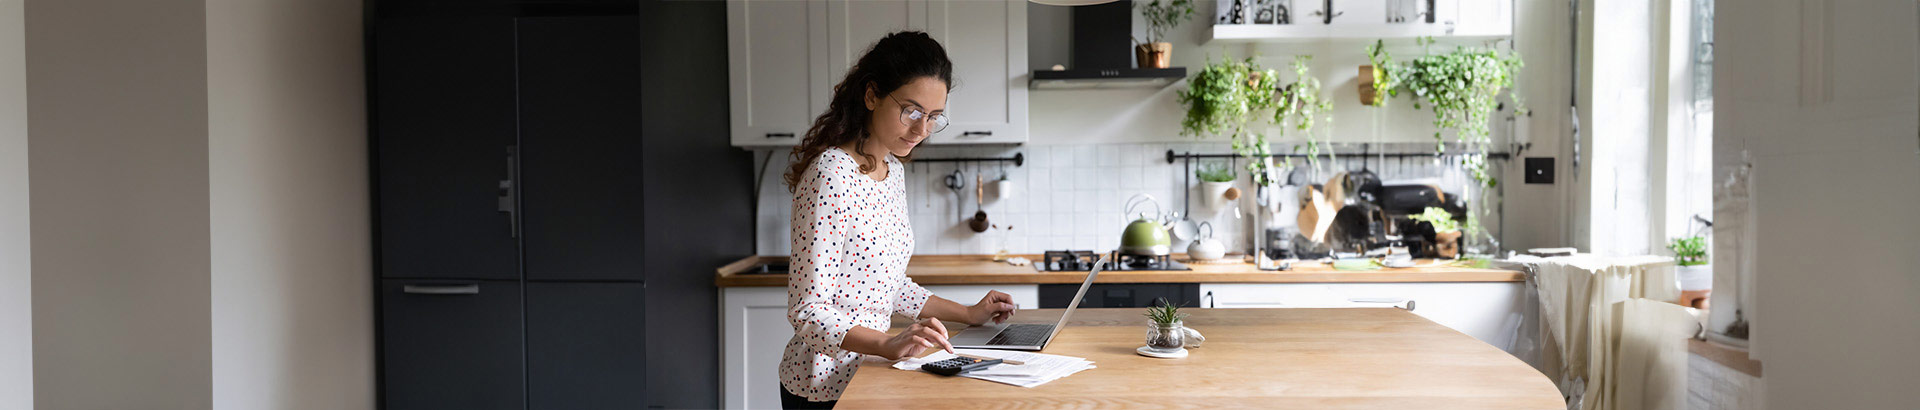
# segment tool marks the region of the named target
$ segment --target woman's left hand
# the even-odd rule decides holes
[[[1013,302],[1010,295],[999,291],[991,291],[977,303],[967,308],[970,324],[979,325],[985,324],[989,321],[996,324],[1003,323],[1011,317],[1018,307]]]

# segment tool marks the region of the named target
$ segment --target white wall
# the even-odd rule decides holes
[[[0,0],[0,194],[0,220],[0,408],[24,409],[33,407],[32,353],[31,252],[28,182],[28,146],[26,119],[25,49],[23,1],[17,0]]]
[[[12,98],[0,98],[0,126],[25,124],[32,140],[26,151],[0,148],[0,191],[24,183],[26,159],[31,158],[31,196],[0,197],[0,217],[12,216],[15,198],[32,202],[32,382],[0,384],[0,400],[27,399],[39,408],[324,409],[373,407],[372,305],[360,3],[313,0],[105,0],[33,3],[25,8],[26,121],[10,121]],[[0,145],[19,145],[23,134],[0,128]],[[0,218],[1,236],[26,231],[21,223]],[[17,59],[0,59],[0,91],[11,77],[7,69]],[[0,236],[0,256],[22,248]],[[0,383],[13,362],[0,354]],[[31,386],[33,395],[5,394],[16,386]],[[1,315],[26,315],[29,309],[0,309]],[[7,52],[7,37],[0,33],[0,53]],[[7,283],[0,292],[27,290]],[[15,322],[0,315],[0,327]],[[14,345],[0,338],[0,350]],[[0,304],[14,300],[1,292]]]
[[[1176,97],[1187,85],[1182,81],[1160,89],[1031,90],[1030,141],[1019,148],[926,146],[915,153],[922,158],[1027,154],[1028,166],[1007,169],[1027,194],[1022,198],[985,205],[993,221],[1015,223],[1006,245],[1014,253],[1035,253],[1049,249],[1105,249],[1117,243],[1122,203],[1135,192],[1155,195],[1163,206],[1179,208],[1186,171],[1159,158],[1170,148],[1182,152],[1229,153],[1225,136],[1189,137],[1179,135],[1183,110]],[[1521,157],[1558,157],[1559,177],[1555,184],[1524,184],[1519,159],[1494,163],[1501,179],[1494,216],[1483,222],[1500,234],[1505,249],[1569,246],[1568,224],[1570,128],[1567,124],[1570,56],[1565,3],[1516,1],[1516,45],[1527,63],[1515,81],[1533,116],[1507,119],[1511,111],[1496,113],[1492,129],[1497,151],[1513,151],[1506,142],[1532,143]],[[1334,102],[1333,122],[1320,126],[1342,150],[1357,149],[1359,143],[1388,144],[1402,151],[1430,152],[1433,140],[1432,111],[1413,109],[1409,99],[1396,99],[1386,107],[1361,106],[1357,92],[1358,66],[1369,63],[1364,48],[1372,42],[1347,40],[1302,44],[1204,43],[1211,13],[1203,9],[1189,22],[1167,34],[1175,47],[1171,63],[1197,73],[1210,61],[1256,56],[1258,64],[1278,70],[1285,80],[1294,78],[1289,66],[1295,55],[1313,55],[1312,73],[1323,81],[1323,95]],[[962,227],[954,210],[969,217],[974,207],[971,195],[959,202],[941,184],[941,177],[955,168],[951,163],[910,168],[909,191],[919,254],[980,254],[996,249],[992,235],[977,235]],[[779,151],[764,175],[758,212],[757,253],[773,255],[786,254],[790,198],[779,178],[785,166],[786,151]],[[1033,70],[1069,63],[1071,11],[1064,7],[1029,4],[1029,62]],[[1378,172],[1392,165],[1399,175],[1428,176],[1443,180],[1449,192],[1464,193],[1458,168],[1394,160],[1364,164]],[[1232,252],[1244,249],[1251,218],[1235,219],[1230,211],[1205,216]],[[1427,51],[1404,39],[1387,42],[1389,51],[1403,62]],[[1282,137],[1267,130],[1278,151],[1306,141],[1300,136]],[[1436,53],[1483,43],[1441,39],[1452,43],[1433,46]],[[1361,162],[1347,162],[1316,177],[1323,183],[1335,169],[1360,169]],[[1136,37],[1143,35],[1145,23],[1134,13]]]
[[[370,408],[374,405],[371,257],[360,2],[323,0],[208,0],[206,23],[210,197],[213,408],[220,409],[325,409]]]
[[[205,30],[203,4],[197,0],[100,0],[92,1],[36,1],[25,4],[32,219],[34,394],[36,407],[50,409],[200,409],[210,407],[208,187]]]
[[[1865,2],[1772,0],[1717,3],[1714,163],[1716,183],[1751,157],[1751,218],[1744,221],[1715,217],[1718,223],[1739,223],[1757,234],[1753,263],[1756,300],[1746,311],[1753,319],[1753,354],[1763,363],[1766,406],[1781,409],[1834,408],[1920,408],[1913,388],[1920,385],[1920,357],[1911,351],[1920,344],[1920,241],[1920,221],[1911,204],[1920,203],[1920,88],[1916,6],[1912,1]],[[1715,259],[1740,256],[1716,253]]]

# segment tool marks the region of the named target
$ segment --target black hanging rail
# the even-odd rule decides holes
[[[1447,152],[1445,153],[1345,153],[1341,154],[1331,153],[1318,154],[1317,157],[1331,158],[1335,155],[1357,157],[1380,157],[1393,158],[1416,157],[1437,157],[1472,155],[1474,152]],[[1232,153],[1217,154],[1177,153],[1173,150],[1168,150],[1166,154],[1167,163],[1174,163],[1181,159],[1226,158],[1245,158],[1241,155]],[[1268,155],[1259,155],[1254,157],[1301,158],[1316,156],[1312,154],[1272,154]],[[1508,159],[1511,154],[1503,152],[1486,153],[1489,159]]]
[[[911,162],[916,163],[950,162],[1012,162],[1016,167],[1024,165],[1024,157],[1023,153],[1016,153],[1010,157],[968,157],[913,159]]]
[[[1476,154],[1475,152],[1413,153],[1371,153],[1372,144],[1362,143],[1360,152],[1343,154],[1334,152],[1315,154],[1281,154],[1255,155],[1256,158],[1276,157],[1283,158],[1305,158],[1312,157],[1333,158],[1337,155],[1361,158],[1438,158],[1452,156],[1456,157]],[[1237,160],[1245,157],[1236,153],[1216,154],[1178,153],[1171,149],[1166,152],[1166,161],[1171,164],[1183,160],[1187,160],[1183,166],[1183,180],[1187,186],[1192,185],[1193,169],[1192,160],[1208,158],[1224,158],[1233,161],[1232,167],[1238,168]],[[1182,211],[1190,215],[1190,189],[1183,189]],[[1505,152],[1486,153],[1487,158],[1503,160],[1507,159],[1512,155]],[[1522,152],[1531,145],[1529,143],[1516,146]]]

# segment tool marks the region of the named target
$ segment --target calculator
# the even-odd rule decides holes
[[[950,359],[924,364],[922,370],[932,373],[947,376],[954,376],[966,372],[989,367],[1002,363],[1003,359],[985,359],[966,357],[955,357]]]

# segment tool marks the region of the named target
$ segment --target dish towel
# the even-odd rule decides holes
[[[1534,285],[1549,343],[1546,371],[1568,399],[1569,410],[1679,408],[1684,405],[1686,349],[1685,342],[1695,322],[1684,308],[1667,302],[1678,299],[1679,291],[1671,258],[1658,256],[1602,257],[1588,254],[1549,258],[1520,256],[1510,261],[1529,266],[1530,284]]]

